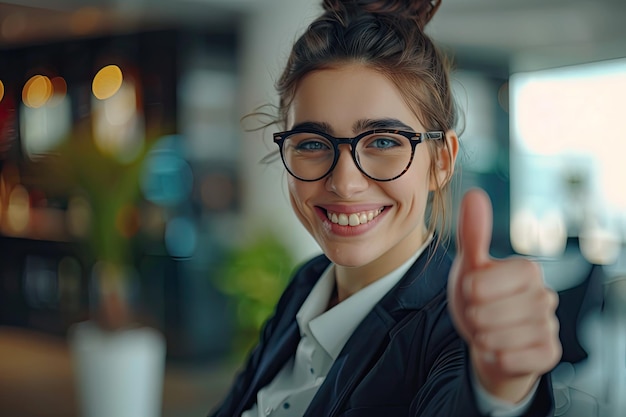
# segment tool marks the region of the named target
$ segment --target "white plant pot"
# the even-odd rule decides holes
[[[73,357],[78,395],[82,417],[156,417],[161,416],[163,384],[165,365],[166,344],[163,335],[156,330],[148,327],[131,328],[113,331],[102,330],[95,322],[88,321],[76,324],[70,329],[69,342]]]

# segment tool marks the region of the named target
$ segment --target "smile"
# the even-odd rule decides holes
[[[378,208],[380,209],[354,213],[339,213],[328,211],[326,213],[328,218],[332,223],[337,224],[343,226],[351,226],[353,227],[369,223],[371,221],[378,216],[382,212],[384,208]]]

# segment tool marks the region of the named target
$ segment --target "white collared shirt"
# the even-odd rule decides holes
[[[329,265],[315,285],[297,313],[296,318],[300,331],[301,338],[294,357],[287,362],[271,383],[259,390],[256,403],[253,407],[243,413],[241,417],[294,417],[303,415],[347,341],[359,324],[381,299],[393,288],[432,240],[432,235],[415,254],[401,266],[382,278],[368,285],[330,309],[326,310],[335,285],[335,264]],[[479,408],[484,412],[496,412],[499,417],[515,416],[529,405],[534,392],[520,404],[514,406],[505,403],[490,395],[483,389],[475,389]]]

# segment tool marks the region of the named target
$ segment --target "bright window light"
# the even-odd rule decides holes
[[[626,95],[626,59],[615,60],[548,70],[515,74],[510,79],[511,114],[511,207],[513,220],[528,218],[528,212],[533,213],[532,219],[542,218],[550,212],[553,219],[563,215],[569,236],[605,236],[607,231],[616,235],[614,241],[626,241],[626,188],[626,166],[623,162],[626,151],[626,130],[622,125]],[[518,241],[525,252],[542,255],[539,241],[534,245],[528,241],[528,236],[517,236],[515,232],[526,228],[518,223],[511,231],[512,242]],[[601,233],[590,229],[602,229]]]

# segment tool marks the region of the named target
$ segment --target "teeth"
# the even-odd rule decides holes
[[[370,222],[382,212],[384,208],[381,208],[376,210],[364,212],[354,213],[346,214],[348,213],[336,213],[327,211],[327,216],[329,220],[333,223],[338,224],[344,226],[358,226]]]

